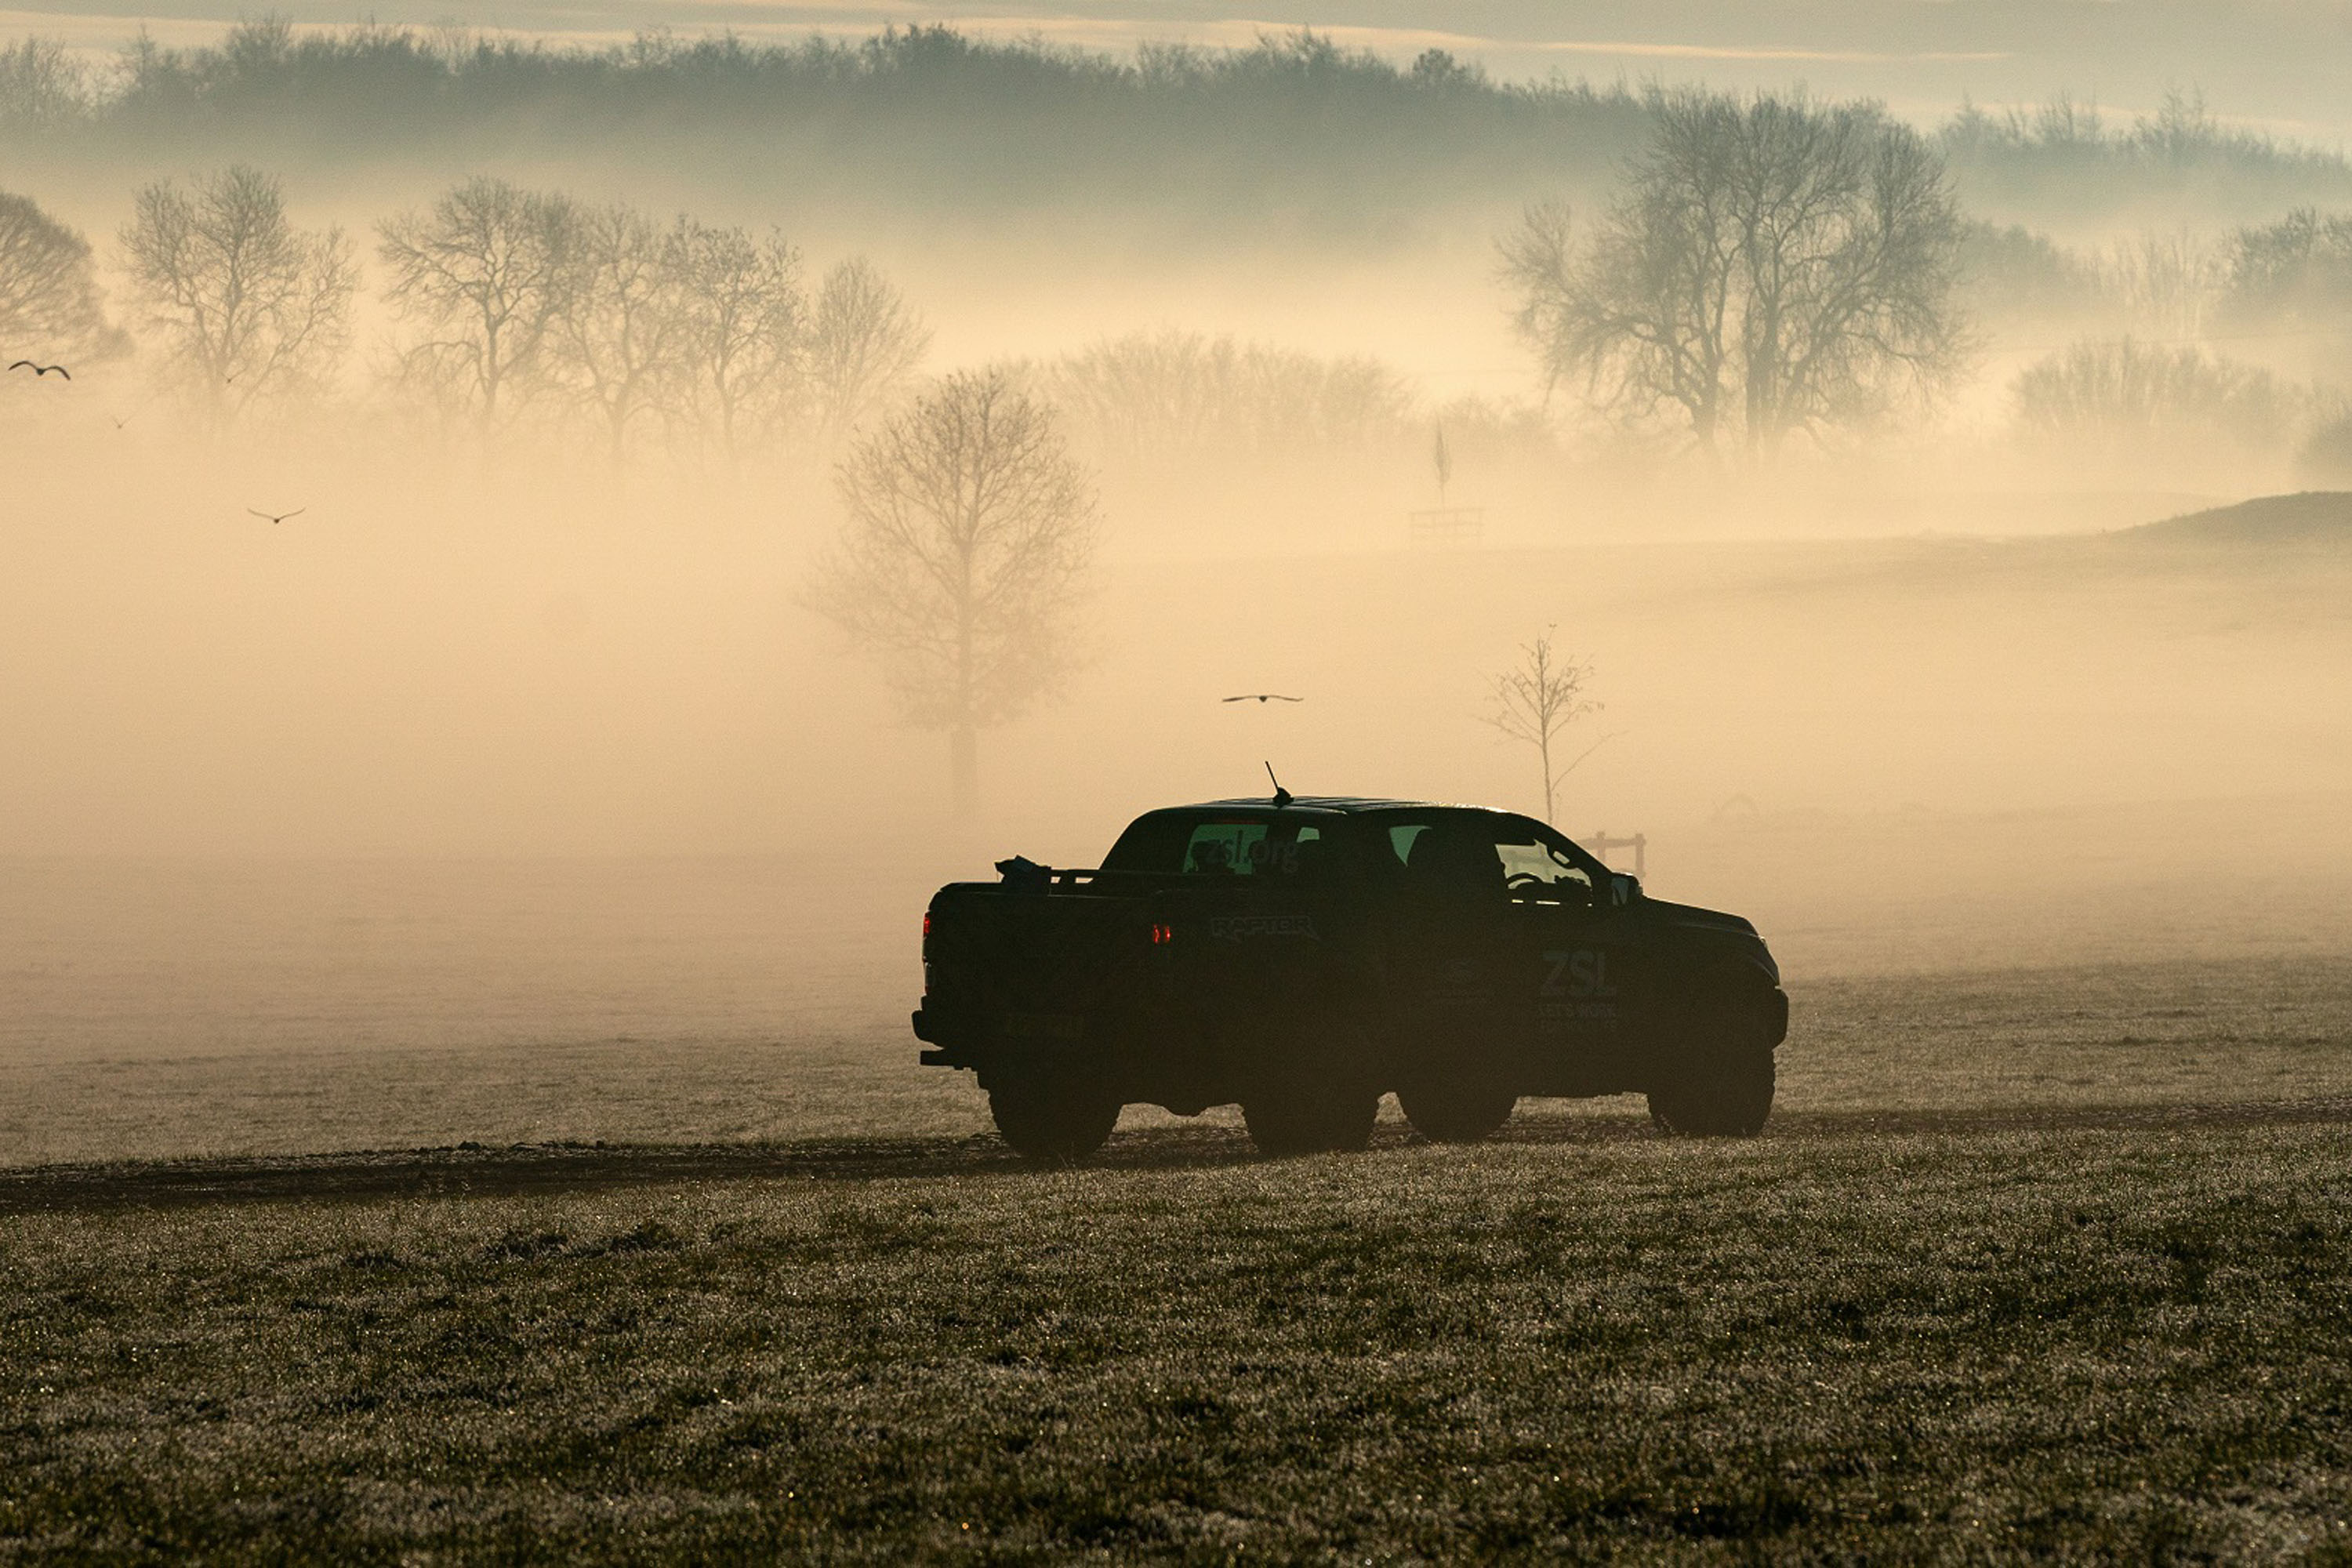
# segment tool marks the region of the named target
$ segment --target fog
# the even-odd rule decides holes
[[[695,101],[683,45],[468,99],[436,120],[401,81],[356,97],[357,64],[256,34],[257,56],[189,54],[135,80],[84,79],[38,116],[17,80],[3,187],[86,235],[121,349],[0,383],[9,483],[0,602],[0,854],[16,859],[18,997],[46,996],[42,1039],[74,1034],[56,976],[109,927],[60,888],[136,906],[141,864],[184,947],[235,901],[186,867],[274,865],[425,913],[446,905],[360,866],[631,860],[599,896],[677,910],[641,869],[755,857],[773,873],[677,918],[691,930],[780,899],[801,942],[836,921],[856,952],[823,971],[862,1018],[905,1007],[909,932],[925,888],[1010,854],[1089,865],[1135,812],[1176,801],[1290,790],[1540,805],[1535,759],[1485,723],[1493,679],[1546,632],[1591,668],[1559,826],[1644,837],[1657,891],[1742,909],[1820,967],[2026,962],[2284,942],[2341,915],[2351,878],[2352,501],[2284,529],[2229,513],[2168,533],[2137,528],[2260,496],[2352,484],[2341,435],[2352,318],[2232,293],[2244,237],[2302,209],[2352,211],[2352,167],[2326,145],[2245,128],[2278,107],[2177,99],[2091,124],[2059,99],[1988,116],[1905,107],[1948,169],[1963,218],[1968,353],[1948,386],[1759,462],[1705,460],[1666,428],[1612,425],[1515,336],[1496,245],[1532,204],[1557,199],[1596,224],[1651,121],[1639,90],[1528,86],[1468,68],[1450,86],[1297,39],[1195,58],[1174,87],[1128,81],[1124,56],[949,48],[909,97],[841,63],[829,108],[750,93]],[[867,258],[929,331],[919,373],[839,432],[796,415],[730,461],[687,416],[649,415],[618,455],[554,399],[488,444],[395,385],[391,366],[419,329],[387,303],[377,226],[474,174],[785,238],[809,288],[839,261]],[[1099,501],[1072,673],[1015,720],[982,730],[978,811],[951,808],[944,735],[905,721],[877,664],[811,605],[810,585],[845,521],[834,465],[944,373],[992,365],[1054,408]],[[123,270],[134,191],[236,162],[278,176],[297,230],[342,226],[359,271],[349,344],[316,383],[208,428]],[[2115,425],[2033,422],[2019,378],[2074,345],[2126,339],[2227,368]],[[1249,368],[1184,430],[1117,426],[1077,405],[1086,354],[1150,342]],[[2232,885],[2273,912],[2182,919]],[[724,991],[754,1016],[761,960],[744,951]],[[541,878],[518,922],[590,895]],[[1416,543],[1412,513],[1463,511],[1456,537]],[[1816,94],[1874,91],[1849,61]],[[776,956],[778,994],[817,983]]]

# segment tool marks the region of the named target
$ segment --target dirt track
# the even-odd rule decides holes
[[[0,1215],[144,1206],[299,1200],[517,1194],[697,1182],[772,1179],[860,1180],[1019,1174],[1028,1169],[991,1134],[955,1138],[810,1141],[778,1144],[646,1145],[551,1144],[376,1151],[325,1155],[46,1166],[0,1173]],[[2145,1131],[2352,1122],[2352,1095],[2279,1100],[2053,1110],[1787,1113],[1774,1118],[1764,1137],[1773,1141],[1845,1141],[1902,1135],[1982,1136],[2025,1131]],[[1087,1169],[1150,1170],[1234,1163],[1256,1158],[1244,1134],[1229,1125],[1203,1125],[1123,1131]],[[1656,1139],[1647,1121],[1632,1115],[1558,1117],[1537,1114],[1517,1119],[1495,1142],[1562,1145]],[[1405,1146],[1413,1136],[1395,1124],[1382,1124],[1374,1149]]]

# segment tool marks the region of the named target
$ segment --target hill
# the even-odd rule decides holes
[[[2296,544],[2337,547],[2352,545],[2352,491],[2322,490],[2262,497],[2229,506],[2200,510],[2123,531],[2122,538],[2169,544],[2190,543],[2245,547]]]

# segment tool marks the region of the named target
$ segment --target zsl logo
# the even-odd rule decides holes
[[[1606,951],[1588,950],[1549,950],[1541,955],[1549,970],[1539,994],[1546,997],[1607,998],[1617,996],[1617,989],[1608,981]]]

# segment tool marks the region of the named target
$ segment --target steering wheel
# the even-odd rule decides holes
[[[1551,886],[1547,879],[1532,873],[1519,872],[1507,876],[1505,886],[1507,892],[1517,892],[1534,888]]]

